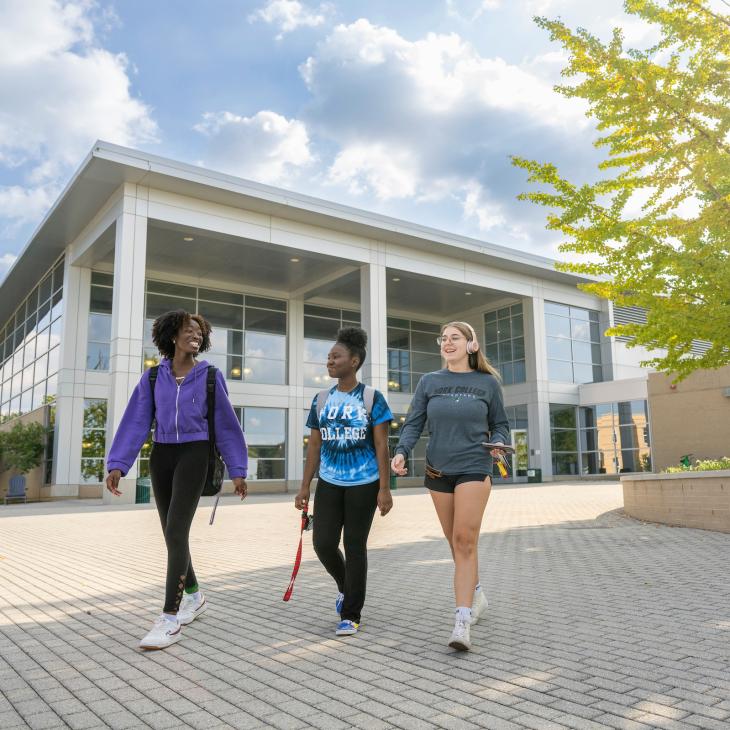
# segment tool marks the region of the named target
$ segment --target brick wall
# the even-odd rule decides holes
[[[648,395],[651,423],[653,470],[660,471],[672,465],[677,465],[684,454],[692,454],[694,459],[719,458],[730,455],[730,398],[724,395],[725,389],[730,389],[730,366],[714,370],[698,371],[672,388],[671,377],[656,372],[648,375]]]
[[[730,470],[712,472],[700,472],[693,474],[670,474],[642,475],[622,477],[625,512],[631,516],[647,521],[730,533]]]

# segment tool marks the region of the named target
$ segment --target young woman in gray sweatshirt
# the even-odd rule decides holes
[[[429,427],[429,441],[426,454],[426,472],[425,485],[429,490],[444,533],[449,543],[455,564],[454,585],[456,604],[455,625],[448,645],[459,650],[471,649],[470,625],[476,622],[488,604],[478,579],[478,541],[482,519],[490,493],[493,456],[503,453],[499,449],[487,450],[482,443],[506,444],[509,440],[509,424],[504,408],[499,374],[482,353],[474,329],[466,322],[451,322],[443,326],[437,341],[447,368],[423,375],[417,387],[390,466],[396,475],[407,475],[406,460],[419,438],[427,420]]]

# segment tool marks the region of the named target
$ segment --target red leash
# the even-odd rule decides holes
[[[306,507],[302,510],[300,538],[293,569],[289,584],[283,597],[283,601],[288,602],[290,599],[293,592],[294,584],[297,575],[301,564],[303,535],[303,532],[308,530],[311,524],[311,519],[308,515]]]

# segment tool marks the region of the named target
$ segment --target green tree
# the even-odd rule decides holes
[[[576,83],[554,87],[564,97],[584,99],[600,133],[595,145],[607,151],[596,182],[577,184],[562,177],[555,165],[514,157],[512,163],[526,170],[537,189],[519,196],[550,209],[546,226],[567,236],[559,249],[565,254],[580,254],[557,268],[596,278],[580,288],[624,306],[638,306],[647,311],[646,323],[615,326],[608,335],[629,335],[633,344],[666,350],[643,363],[682,378],[697,368],[717,368],[730,362],[730,15],[714,12],[706,0],[625,0],[625,10],[657,28],[661,40],[647,50],[624,49],[622,30],[614,29],[611,41],[604,43],[586,29],[571,30],[559,20],[535,19],[568,52],[569,60],[561,75]],[[703,356],[691,357],[692,340],[704,340],[712,344]]]
[[[0,458],[3,466],[3,470],[14,469],[23,474],[40,465],[44,454],[47,431],[41,423],[32,423],[24,424],[17,421],[10,430],[0,433]]]

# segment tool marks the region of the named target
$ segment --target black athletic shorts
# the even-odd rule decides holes
[[[433,478],[426,476],[424,484],[429,490],[447,493],[454,493],[456,486],[468,482],[483,482],[489,476],[491,485],[491,475],[487,473],[481,472],[479,473],[470,473],[451,475],[444,474],[437,478]]]

